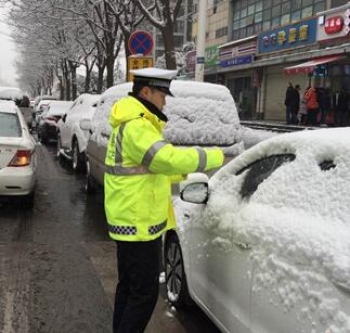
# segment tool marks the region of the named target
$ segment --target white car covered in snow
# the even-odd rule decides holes
[[[181,195],[175,202],[178,227],[165,235],[165,246],[166,282],[170,301],[178,308],[191,298],[201,307],[223,332],[278,333],[313,332],[350,333],[350,134],[350,128],[307,131],[280,135],[262,142],[244,152],[221,169],[209,179],[204,173],[192,174],[180,185]]]
[[[85,171],[86,161],[86,156],[85,152],[90,134],[89,130],[84,130],[81,125],[85,122],[90,122],[96,109],[97,103],[101,95],[84,93],[77,98],[69,110],[62,117],[57,124],[57,155],[58,157],[62,156],[70,160],[73,170],[78,171]]]
[[[36,144],[34,139],[30,133],[25,120],[21,112],[14,102],[9,102],[0,101],[0,196],[6,196],[11,198],[18,197],[22,198],[26,207],[32,208],[34,203],[34,195],[37,167]]]
[[[244,149],[244,144],[242,138],[242,130],[233,98],[230,92],[225,86],[202,82],[174,80],[171,84],[171,91],[175,97],[167,97],[166,104],[164,111],[169,120],[164,130],[164,136],[170,142],[179,146],[195,145],[202,146],[218,146],[223,148],[228,159],[241,153]],[[102,95],[91,123],[92,134],[89,140],[87,151],[88,160],[87,165],[87,190],[92,191],[95,184],[103,185],[105,152],[111,130],[108,120],[112,105],[121,98],[126,96],[132,89],[132,83],[126,83],[109,88]]]

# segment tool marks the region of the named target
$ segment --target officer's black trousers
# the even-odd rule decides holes
[[[114,333],[143,333],[153,313],[157,301],[159,290],[159,282],[160,266],[159,249],[161,245],[161,237],[155,240],[146,242],[131,242],[117,241],[118,281],[116,290],[114,311],[113,328]]]

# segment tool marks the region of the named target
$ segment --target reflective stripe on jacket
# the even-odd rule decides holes
[[[165,123],[152,113],[136,98],[130,96],[120,100],[112,108],[109,120],[112,131],[108,144],[105,162],[105,210],[109,228],[109,234],[112,239],[128,241],[147,241],[157,238],[166,230],[174,226],[168,224],[168,219],[172,209],[171,200],[171,176],[186,174],[197,171],[204,171],[221,166],[223,162],[223,152],[219,149],[185,148],[177,148],[163,139],[162,132]]]

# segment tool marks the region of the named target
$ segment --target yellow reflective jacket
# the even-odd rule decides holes
[[[176,147],[163,139],[162,132],[165,122],[159,119],[155,114],[151,113],[141,101],[129,95],[113,105],[109,118],[109,122],[112,128],[112,132],[108,144],[105,161],[104,189],[105,193],[105,211],[108,223],[109,234],[112,239],[126,241],[148,241],[157,238],[166,230],[174,227],[174,216],[171,201],[171,179],[190,172],[203,171],[222,166],[223,160],[223,152],[219,149],[183,148]]]

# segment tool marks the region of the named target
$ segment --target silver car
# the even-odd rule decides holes
[[[230,92],[225,86],[202,82],[174,80],[171,85],[171,90],[175,97],[168,98],[164,111],[169,120],[164,130],[164,136],[170,142],[178,146],[196,145],[205,147],[212,146],[219,146],[225,149],[226,162],[234,156],[239,155],[244,149],[242,137],[242,130],[233,98]],[[104,173],[104,162],[106,149],[111,129],[108,122],[108,118],[112,105],[121,98],[127,95],[132,89],[132,83],[125,83],[110,88],[102,94],[90,126],[92,133],[88,143],[87,152],[87,179],[86,188],[88,192],[93,192],[97,185],[103,185]]]
[[[14,102],[10,102],[0,101],[0,196],[7,196],[12,197],[17,196],[21,196],[26,206],[30,208],[34,206],[34,193],[37,167],[36,144],[34,139],[30,133],[25,120],[21,112]]]

